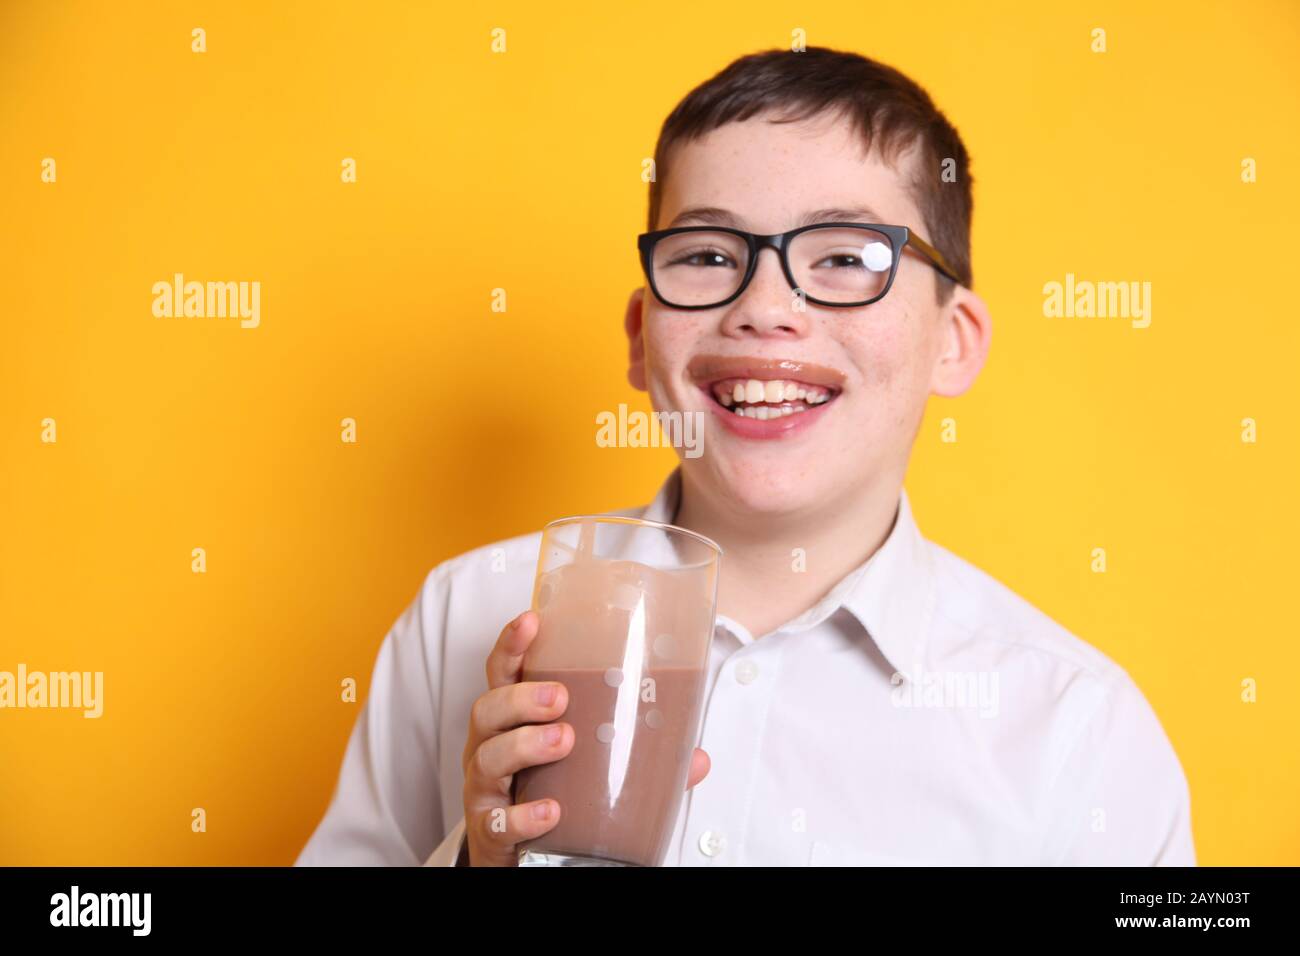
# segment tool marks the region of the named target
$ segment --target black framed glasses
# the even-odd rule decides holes
[[[893,284],[904,248],[913,247],[933,268],[960,285],[960,280],[941,254],[905,226],[870,223],[831,222],[804,226],[779,234],[761,235],[719,226],[686,226],[644,233],[638,236],[638,247],[645,275],[655,296],[666,306],[679,309],[709,309],[729,304],[740,296],[753,278],[762,248],[776,249],[787,282],[810,303],[836,307],[861,307],[882,299]]]

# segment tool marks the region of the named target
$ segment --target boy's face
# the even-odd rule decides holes
[[[903,254],[893,286],[883,299],[862,308],[832,308],[809,303],[800,311],[773,249],[761,252],[750,286],[733,303],[713,309],[686,312],[662,305],[647,287],[634,292],[625,322],[631,343],[630,382],[648,391],[656,411],[704,412],[703,454],[682,460],[686,479],[708,497],[743,512],[797,516],[844,504],[882,482],[901,481],[929,393],[960,394],[975,377],[987,348],[988,318],[981,302],[965,288],[942,306],[937,303],[935,271],[912,250]],[[728,211],[735,221],[723,224],[758,233],[779,233],[803,224],[804,216],[825,209],[862,210],[847,221],[903,224],[930,240],[907,182],[913,172],[910,154],[893,169],[875,153],[863,157],[861,144],[849,125],[824,116],[797,124],[771,124],[763,117],[720,127],[701,139],[678,145],[664,187],[658,228],[710,224],[685,214],[707,206]],[[794,381],[828,392],[829,400],[771,423],[739,418],[715,396],[737,378]],[[713,359],[741,359],[740,369]]]

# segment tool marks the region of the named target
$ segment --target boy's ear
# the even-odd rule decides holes
[[[988,308],[981,298],[968,288],[957,286],[951,298],[941,309],[939,336],[939,348],[932,374],[931,393],[949,398],[960,395],[971,386],[985,363],[991,340],[992,322]]]
[[[645,358],[642,334],[643,314],[642,310],[645,291],[644,287],[634,291],[629,300],[625,317],[625,329],[629,342],[629,357],[628,380],[633,387],[646,392]]]

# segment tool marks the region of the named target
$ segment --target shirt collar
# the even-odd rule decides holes
[[[884,543],[866,562],[848,575],[831,594],[843,588],[842,605],[859,621],[896,672],[906,678],[911,674],[919,677],[937,597],[933,553],[915,522],[906,490],[900,489],[899,503],[894,525]]]
[[[923,670],[923,655],[936,598],[933,554],[915,522],[906,489],[901,489],[894,522],[883,544],[864,562],[839,581],[824,598],[806,612],[779,628],[784,632],[797,632],[816,627],[843,607],[863,627],[894,671],[905,679]],[[676,516],[681,490],[680,465],[666,478],[652,502],[639,514],[642,518],[671,524]]]

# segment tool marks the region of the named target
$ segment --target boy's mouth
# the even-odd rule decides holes
[[[747,425],[741,432],[749,437],[768,437],[791,432],[794,426],[809,423],[843,391],[845,376],[836,370],[797,360],[701,355],[694,358],[688,366],[688,373],[692,381],[711,398],[726,423],[743,421],[770,422],[772,426],[755,428]]]
[[[720,379],[709,384],[708,390],[714,400],[737,415],[764,420],[802,413],[809,409],[833,400],[838,391],[811,383],[787,379],[736,378]]]

